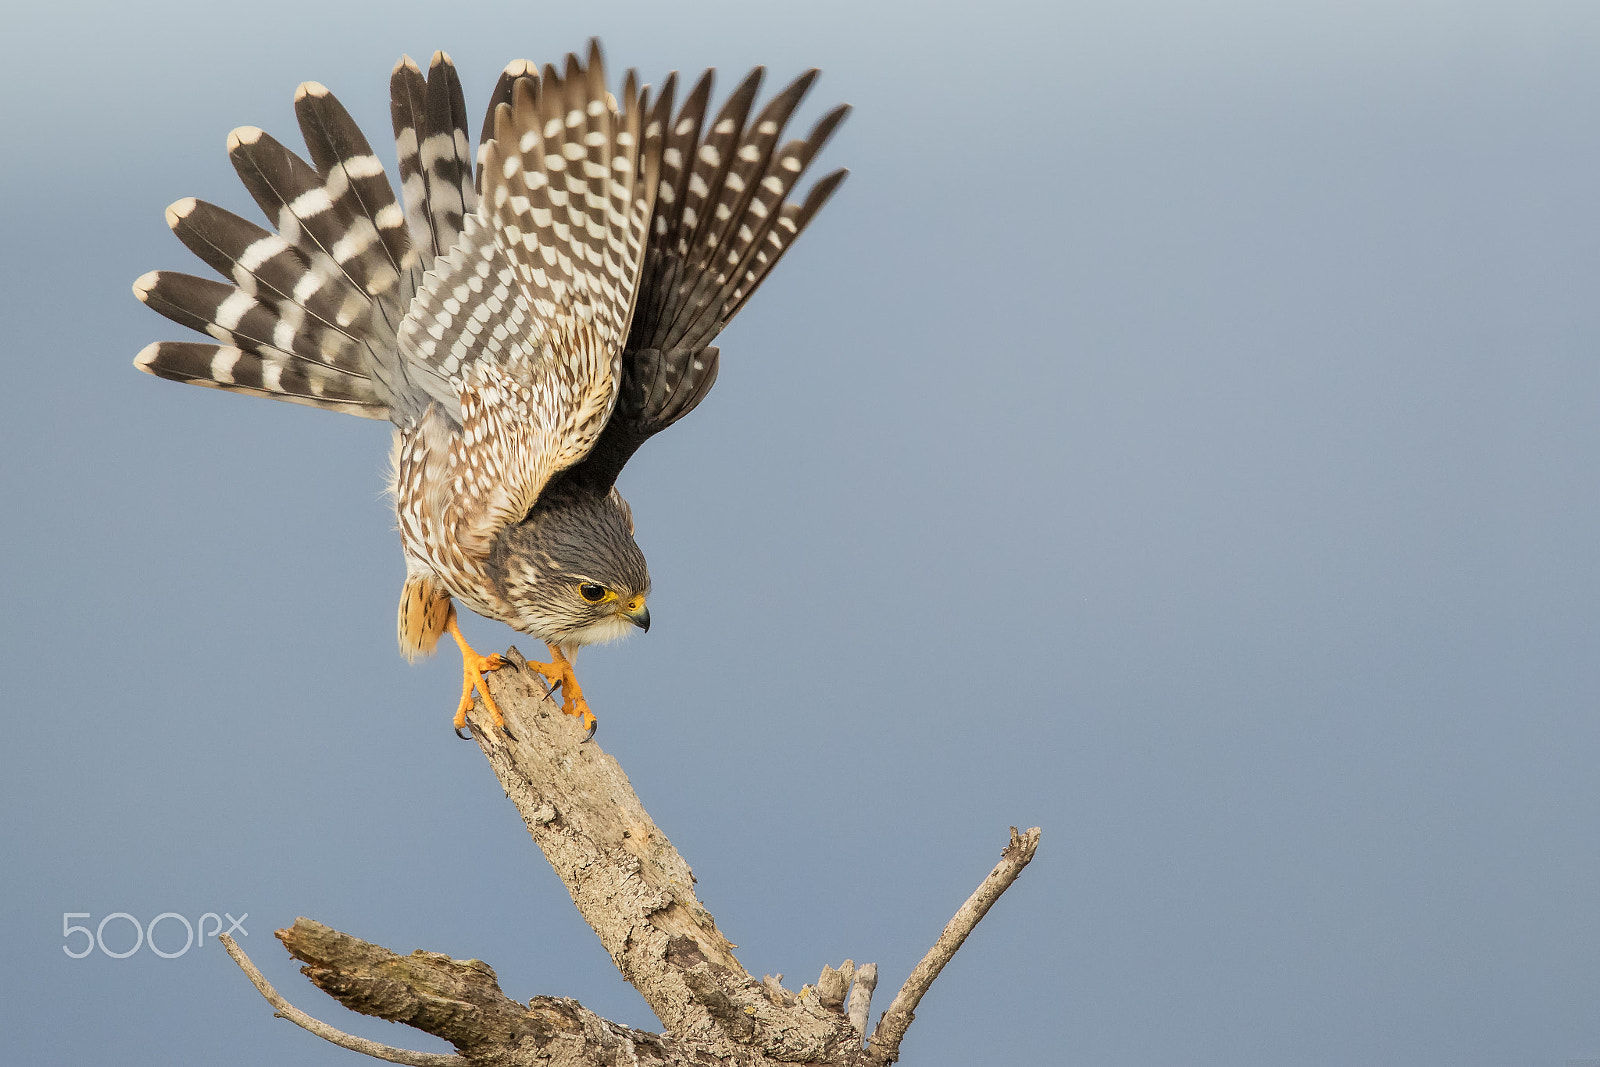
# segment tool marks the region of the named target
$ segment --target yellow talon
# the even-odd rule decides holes
[[[562,712],[580,718],[586,732],[585,740],[593,736],[597,723],[576,680],[571,662],[557,646],[546,644],[554,661],[549,664],[532,661],[527,662],[526,666],[539,673],[549,681],[552,693],[559,688],[563,697]]]
[[[506,661],[499,654],[481,655],[470,647],[459,628],[455,611],[452,603],[445,630],[455,639],[461,652],[463,664],[463,685],[461,698],[454,720],[454,726],[458,731],[466,725],[468,711],[473,707],[473,689],[478,691],[494,725],[502,730],[506,727],[504,718],[481,676],[485,672],[492,672],[504,666]]]

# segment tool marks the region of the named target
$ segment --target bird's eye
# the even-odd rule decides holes
[[[589,603],[597,603],[605,598],[607,591],[603,586],[592,583],[584,583],[579,586],[580,595]]]

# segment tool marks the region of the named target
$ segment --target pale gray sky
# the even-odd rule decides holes
[[[825,70],[807,114],[846,99],[858,109],[826,156],[854,176],[723,339],[724,373],[704,408],[644,449],[623,477],[655,581],[650,635],[584,655],[582,677],[602,731],[749,968],[801,984],[844,957],[878,961],[886,998],[995,859],[1010,824],[1045,827],[1039,857],[933,988],[904,1047],[906,1064],[1547,1065],[1600,1056],[1600,506],[1600,6],[1550,2],[890,4],[359,5],[294,2],[224,14],[203,3],[92,4],[0,13],[9,73],[0,92],[0,272],[6,611],[0,624],[9,738],[0,759],[0,1003],[9,1063],[352,1064],[352,1056],[279,1021],[212,943],[175,959],[63,955],[62,914],[248,913],[244,946],[293,1003],[342,1027],[409,1048],[440,1047],[415,1033],[351,1016],[303,981],[270,934],[303,914],[385,945],[488,960],[510,996],[568,995],[618,1021],[655,1028],[529,840],[475,747],[451,738],[455,654],[408,668],[391,633],[403,565],[379,489],[388,435],[371,422],[156,382],[129,365],[144,344],[184,334],[133,301],[131,280],[152,267],[204,271],[162,225],[164,205],[191,194],[255,215],[223,152],[228,129],[252,123],[295,143],[292,91],[305,78],[327,83],[391,160],[385,87],[396,57],[452,51],[476,113],[506,60],[548,60],[601,34],[613,69]],[[517,638],[475,617],[466,630],[488,648]]]

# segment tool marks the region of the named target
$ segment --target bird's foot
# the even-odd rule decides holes
[[[458,734],[466,725],[467,713],[473,708],[475,688],[495,726],[505,730],[505,721],[503,715],[482,679],[482,674],[500,669],[506,662],[502,656],[495,654],[485,656],[463,649],[463,682],[462,695],[454,719],[454,726]]]
[[[562,713],[579,718],[586,730],[584,742],[592,738],[597,727],[597,720],[590,710],[582,691],[576,680],[571,662],[556,646],[549,646],[554,661],[548,664],[532,661],[527,662],[527,666],[547,679],[553,694],[559,688],[563,696]]]
[[[473,693],[476,689],[495,726],[503,731],[506,727],[504,717],[482,678],[483,673],[497,670],[506,665],[506,660],[499,654],[481,655],[469,646],[459,629],[452,604],[451,612],[446,629],[456,641],[461,652],[463,664],[463,681],[462,694],[453,722],[456,731],[459,737],[467,721],[467,713],[474,707]]]

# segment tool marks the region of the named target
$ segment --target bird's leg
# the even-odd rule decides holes
[[[504,717],[481,678],[483,672],[498,670],[506,661],[498,654],[483,656],[470,647],[459,629],[456,612],[452,602],[445,630],[455,639],[461,652],[463,663],[463,684],[461,700],[454,718],[454,725],[458,733],[466,724],[466,717],[473,704],[473,689],[478,690],[495,726],[501,729],[505,728]]]
[[[558,646],[546,643],[553,660],[550,664],[528,661],[527,666],[544,676],[550,683],[552,690],[560,687],[563,697],[562,713],[580,718],[586,730],[585,741],[593,736],[597,723],[576,680],[571,662]]]

